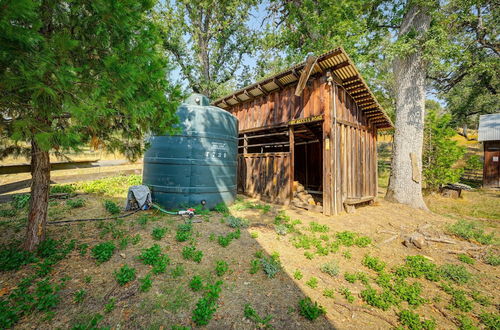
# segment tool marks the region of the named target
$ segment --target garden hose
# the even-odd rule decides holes
[[[176,211],[178,212],[168,211],[153,203],[151,203],[151,206],[156,209],[164,213],[172,215],[188,215],[190,219],[191,218],[194,216],[194,212],[195,210],[191,208],[186,210]]]

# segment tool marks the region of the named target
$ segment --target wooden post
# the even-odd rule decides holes
[[[332,99],[331,95],[332,82],[327,78],[328,83],[324,84],[326,99],[323,126],[323,197],[323,213],[328,216],[332,214],[333,195],[332,192],[332,160],[333,162],[332,151],[331,121],[332,113]]]
[[[247,134],[244,134],[244,154],[247,154],[248,152],[248,143]]]
[[[293,193],[294,173],[294,160],[295,152],[294,131],[293,126],[289,126],[289,140],[290,160],[290,169],[289,173],[290,185],[290,201],[292,201],[293,197]]]

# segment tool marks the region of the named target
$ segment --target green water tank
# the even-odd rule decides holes
[[[150,146],[144,155],[143,184],[149,186],[152,192],[153,201],[163,207],[169,209],[191,207],[205,203],[207,208],[212,208],[219,203],[231,204],[236,196],[236,182],[238,135],[238,119],[225,110],[210,105],[210,101],[206,96],[199,94],[192,94],[177,110],[181,132],[175,135],[155,136],[150,137]]]

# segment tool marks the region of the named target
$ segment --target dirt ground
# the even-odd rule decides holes
[[[194,223],[194,245],[204,253],[201,263],[183,259],[181,251],[190,242],[177,242],[175,238],[177,225],[184,222],[183,218],[150,211],[142,211],[113,224],[118,233],[105,232],[103,222],[85,222],[63,225],[48,225],[48,236],[55,239],[76,239],[78,244],[87,243],[91,247],[100,242],[141,235],[140,242],[116,251],[110,260],[98,266],[88,251],[83,257],[76,249],[55,266],[50,276],[54,281],[67,276],[71,279],[59,294],[62,300],[48,319],[43,313],[33,312],[22,318],[15,327],[21,329],[39,329],[70,328],[77,324],[88,324],[97,312],[105,316],[98,326],[109,326],[115,329],[169,329],[173,325],[193,326],[192,312],[201,294],[190,289],[188,284],[193,275],[200,275],[207,281],[217,280],[214,270],[216,260],[225,260],[229,265],[229,271],[222,277],[223,285],[215,315],[205,328],[210,329],[256,329],[256,324],[243,316],[244,305],[250,304],[260,316],[273,315],[271,325],[277,329],[387,329],[400,325],[397,314],[400,309],[407,308],[405,303],[385,311],[368,306],[359,295],[364,286],[360,283],[351,284],[344,279],[344,272],[365,272],[373,280],[377,274],[361,264],[365,254],[378,257],[387,263],[387,269],[403,264],[405,256],[424,255],[437,264],[459,264],[455,251],[476,245],[453,238],[454,244],[433,242],[421,250],[401,245],[403,235],[424,227],[434,237],[441,237],[447,225],[455,222],[456,218],[450,210],[444,210],[446,216],[388,203],[379,198],[375,205],[358,208],[355,213],[329,217],[301,210],[272,205],[267,213],[257,209],[242,209],[236,205],[230,208],[230,215],[249,219],[250,226],[241,230],[241,237],[232,241],[227,247],[222,247],[212,238],[232,232],[223,215],[213,212],[206,216],[195,217],[202,222]],[[309,235],[310,222],[328,226],[325,239],[332,240],[336,232],[351,231],[372,238],[372,243],[367,247],[340,247],[338,252],[309,259],[304,255],[305,250],[293,246],[295,234],[277,235],[273,224],[279,211],[284,211],[291,220],[301,220],[296,229]],[[137,278],[143,278],[151,269],[136,258],[142,250],[156,243],[160,244],[171,260],[165,274],[154,275],[152,289],[147,292],[140,292],[138,279],[119,287],[113,273],[126,263],[137,270]],[[409,279],[410,282],[420,282],[424,289],[422,295],[428,301],[414,310],[423,317],[435,319],[438,329],[457,328],[455,317],[461,313],[447,309],[451,298],[439,288],[440,284],[420,279]],[[475,310],[498,313],[500,273],[497,267],[478,261],[473,265],[464,265],[474,278],[473,282],[463,286],[465,290],[475,289],[491,299],[492,304],[485,307],[475,304]],[[85,208],[69,209],[61,199],[51,203],[50,220],[106,216],[102,203],[105,197],[93,195],[79,195],[86,200]],[[249,273],[251,260],[259,249],[267,256],[277,252],[283,269],[275,278],[268,278],[262,270],[253,275]],[[21,240],[24,234],[24,221],[1,218],[1,243],[6,244]],[[298,313],[298,301],[307,296],[326,308],[326,316],[309,322]],[[0,296],[8,294],[22,278],[33,272],[29,265],[18,270],[0,273]],[[332,277],[320,270],[321,265],[332,260],[338,261],[340,275]],[[168,227],[167,235],[159,241],[152,239],[151,232],[154,227]],[[484,222],[490,230],[497,232],[498,212]],[[338,291],[342,287],[349,288],[355,298],[351,305]],[[88,293],[82,303],[74,303],[74,292],[84,289]],[[116,308],[107,314],[102,311],[111,298],[116,300]],[[171,270],[181,264],[185,273],[175,278]],[[313,277],[317,278],[319,284],[313,289],[305,283]],[[146,213],[150,219],[147,224],[140,224],[137,218]],[[258,202],[240,195],[240,204]],[[322,295],[326,288],[334,291],[333,298]],[[293,278],[297,269],[304,275],[300,280]],[[477,314],[469,313],[473,323],[478,324]],[[500,192],[491,191],[493,198],[500,198]],[[122,204],[124,199],[115,199]]]

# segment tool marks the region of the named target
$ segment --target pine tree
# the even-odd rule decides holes
[[[176,121],[175,111],[180,97],[179,88],[168,82],[169,64],[159,50],[159,30],[150,19],[154,1],[148,0],[126,0],[118,1],[96,0],[1,0],[0,8],[0,158],[10,154],[30,156],[31,160],[31,197],[27,231],[24,247],[31,252],[45,237],[50,177],[50,153],[60,156],[69,151],[79,151],[81,147],[91,144],[112,151],[119,151],[131,159],[137,158],[144,149],[144,133],[165,133]]]

